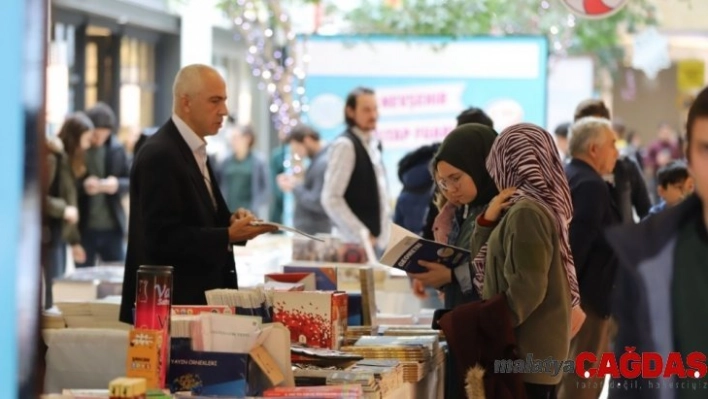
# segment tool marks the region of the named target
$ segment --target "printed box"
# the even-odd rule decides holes
[[[187,338],[171,338],[171,362],[168,374],[167,385],[172,393],[188,391],[195,395],[203,395],[207,396],[222,395],[241,397],[252,395],[249,391],[248,380],[250,362],[248,354],[192,351],[191,346],[191,340]]]
[[[331,349],[339,349],[347,324],[347,315],[348,297],[346,293],[338,292],[304,291],[306,292],[274,292],[273,301],[273,320],[284,324],[290,331],[291,341],[312,347]]]
[[[148,389],[159,389],[163,387],[165,381],[167,366],[166,364],[162,364],[163,352],[169,349],[164,346],[163,336],[164,337],[163,331],[134,329],[129,332],[129,344],[126,362],[126,376],[130,378],[145,378]]]

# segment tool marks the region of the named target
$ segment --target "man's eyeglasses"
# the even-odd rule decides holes
[[[460,181],[462,177],[462,174],[458,174],[456,175],[450,176],[449,178],[445,179],[440,179],[436,182],[439,188],[444,191],[449,191],[453,186],[458,189],[460,185]]]

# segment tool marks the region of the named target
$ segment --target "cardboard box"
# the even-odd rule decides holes
[[[348,297],[346,293],[329,291],[307,291],[303,292],[274,292],[273,303],[273,320],[284,324],[290,330],[291,342],[297,343],[312,347],[332,349],[339,349],[347,324],[347,315]]]

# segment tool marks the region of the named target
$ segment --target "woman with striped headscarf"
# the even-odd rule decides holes
[[[512,187],[517,189],[505,204],[507,209],[492,230],[486,214],[479,219],[474,235],[490,236],[475,258],[474,263],[477,275],[483,274],[482,297],[488,299],[500,293],[505,293],[510,308],[521,358],[532,355],[534,359],[548,359],[563,360],[567,358],[571,333],[571,308],[579,309],[579,295],[573,260],[568,241],[568,225],[572,216],[572,203],[563,167],[551,135],[540,127],[529,124],[518,124],[508,128],[499,135],[492,148],[486,163],[490,175],[501,192]],[[555,386],[560,382],[562,374],[531,373],[522,375],[529,398],[555,398]]]

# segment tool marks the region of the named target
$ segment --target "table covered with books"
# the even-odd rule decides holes
[[[47,346],[45,382],[45,393],[81,397],[107,398],[132,396],[111,396],[109,389],[127,391],[144,386],[146,398],[161,393],[175,397],[188,395],[215,397],[295,397],[400,398],[443,398],[444,340],[439,331],[430,329],[431,312],[401,315],[378,313],[376,295],[378,286],[384,283],[386,268],[368,263],[341,262],[328,260],[287,261],[269,269],[259,284],[237,290],[213,290],[205,293],[208,305],[180,306],[168,304],[169,323],[141,324],[139,328],[116,322],[119,302],[116,297],[57,303],[58,313],[46,315],[43,335]],[[354,259],[355,248],[338,251]]]

